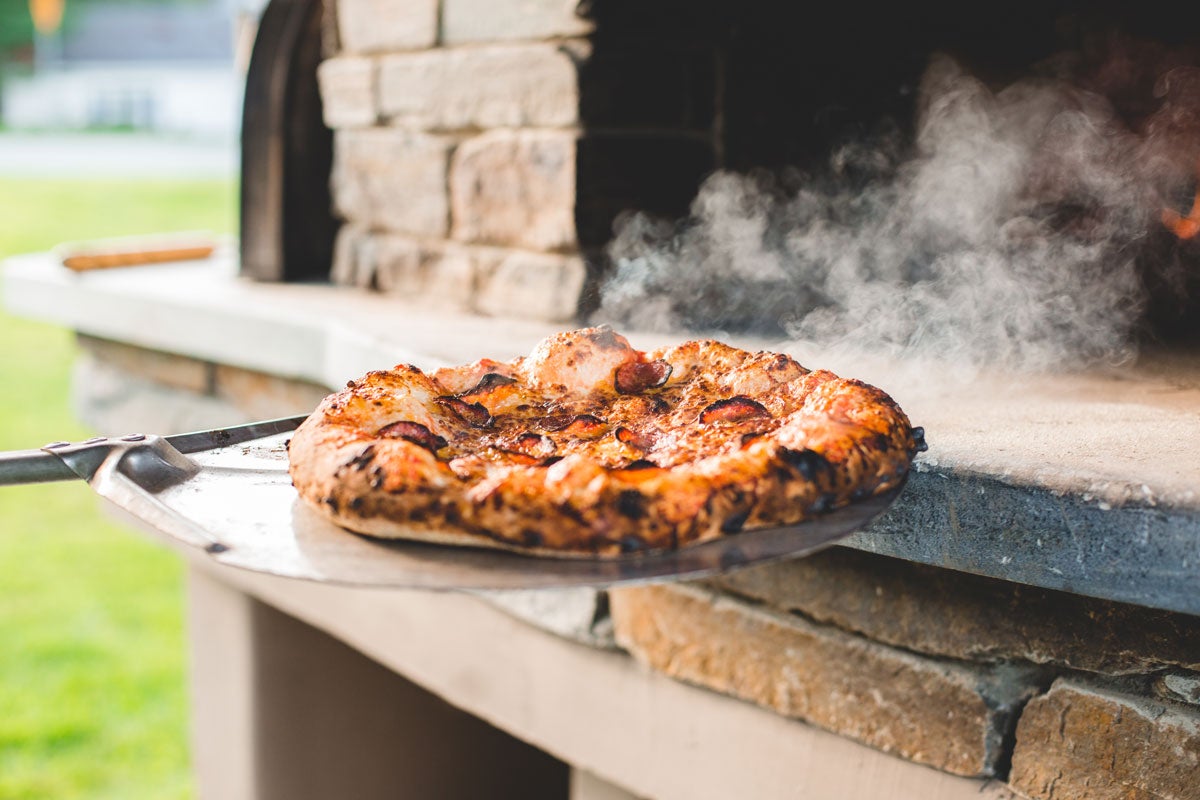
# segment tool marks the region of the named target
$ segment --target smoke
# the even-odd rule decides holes
[[[1040,77],[993,92],[947,56],[933,58],[920,85],[915,144],[893,129],[835,151],[821,176],[715,173],[703,184],[686,220],[673,224],[635,214],[621,219],[609,251],[615,270],[603,289],[599,318],[644,330],[752,330],[858,350],[992,366],[1050,369],[1066,365],[1118,363],[1133,355],[1133,332],[1147,299],[1136,261],[1141,241],[1161,226],[1165,175],[1178,182],[1189,180],[1189,169],[1170,161],[1151,137],[1131,131],[1103,95],[1056,77]]]

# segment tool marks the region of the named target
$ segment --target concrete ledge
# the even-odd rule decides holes
[[[1001,784],[953,776],[888,755],[731,698],[684,685],[643,668],[623,654],[602,652],[534,629],[473,598],[464,595],[348,589],[287,580],[216,566],[199,553],[187,552],[195,568],[336,637],[446,701],[583,770],[644,797],[673,800],[740,797],[777,798],[798,796],[863,800],[885,796],[899,800],[999,800],[1013,797]]]
[[[1111,374],[1048,376],[1024,382],[957,383],[932,388],[926,377],[834,362],[831,367],[883,385],[928,433],[931,444],[893,513],[850,541],[851,546],[916,561],[1039,586],[1200,615],[1200,464],[1194,448],[1200,437],[1200,364],[1191,357]],[[538,340],[565,325],[438,312],[360,290],[311,285],[254,284],[237,278],[235,258],[226,252],[212,260],[84,274],[71,273],[45,254],[10,259],[4,266],[4,301],[13,312],[64,325],[95,336],[333,387],[383,365],[406,361],[425,367],[526,354]],[[669,341],[664,336],[633,335],[634,344],[647,349]],[[771,343],[734,338],[741,346],[762,347]],[[803,361],[825,365],[826,360],[810,353]]]

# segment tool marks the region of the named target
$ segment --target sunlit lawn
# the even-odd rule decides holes
[[[87,487],[82,482],[22,487],[0,486],[0,798],[176,798],[192,796],[188,764],[181,569],[173,555],[105,521]],[[149,182],[0,180],[0,256],[43,249],[63,240],[170,230],[233,230],[235,185],[228,181]],[[74,349],[70,332],[18,319],[0,311],[0,450],[32,448],[56,439],[78,439],[86,434],[69,411],[69,371]]]

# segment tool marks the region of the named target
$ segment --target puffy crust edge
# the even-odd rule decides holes
[[[615,556],[638,551],[667,549],[705,541],[746,529],[791,524],[897,486],[907,472],[916,447],[907,417],[885,393],[864,383],[830,377],[806,400],[807,413],[793,415],[780,428],[732,453],[712,456],[673,468],[609,470],[585,458],[569,456],[553,466],[507,466],[475,486],[463,483],[428,450],[404,440],[379,440],[334,421],[330,414],[363,387],[354,385],[326,399],[295,433],[289,445],[291,477],[301,497],[314,510],[337,525],[376,537],[495,548],[555,557]]]

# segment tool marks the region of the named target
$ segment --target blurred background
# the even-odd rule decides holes
[[[49,248],[64,241],[179,230],[234,233],[236,222],[238,132],[244,72],[262,3],[254,0],[0,0],[0,257]],[[0,488],[0,717],[0,798],[184,798],[193,796],[188,761],[181,571],[178,561],[154,545],[106,523],[88,489],[81,483]],[[72,333],[0,313],[0,450],[38,447],[52,440],[87,438],[70,410],[70,369],[74,347]]]

